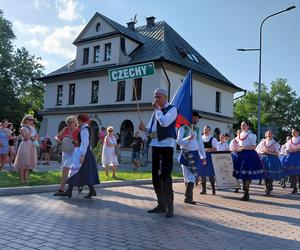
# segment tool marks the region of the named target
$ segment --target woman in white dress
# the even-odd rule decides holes
[[[37,152],[35,147],[33,143],[38,138],[37,134],[34,134],[32,130],[32,124],[34,120],[34,118],[30,115],[26,115],[23,119],[21,123],[20,135],[22,136],[22,141],[19,146],[14,164],[14,168],[18,171],[20,175],[20,179],[22,184],[27,184],[27,183],[29,176],[29,170],[37,167]]]
[[[111,126],[110,125],[107,129],[107,134],[105,137],[103,146],[102,157],[102,164],[105,169],[106,176],[108,177],[109,175],[109,165],[112,165],[112,178],[116,178],[116,172],[118,165],[119,165],[117,156],[115,152],[115,147],[117,146],[117,142],[116,139],[113,134],[114,128]]]

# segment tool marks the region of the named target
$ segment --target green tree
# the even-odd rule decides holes
[[[43,98],[42,83],[33,84],[31,79],[43,76],[42,70],[45,68],[39,63],[39,58],[38,58],[29,54],[25,48],[15,49],[13,45],[13,42],[16,38],[13,32],[11,22],[5,19],[2,9],[0,12],[0,106],[1,104],[0,120],[6,118],[14,123],[18,124],[25,113],[30,112],[34,113],[41,109]],[[37,85],[41,88],[38,88],[34,85]]]
[[[300,98],[296,94],[296,93],[288,84],[286,79],[279,78],[272,82],[269,90],[264,84],[262,84],[261,99],[261,127],[265,129],[272,129],[278,139],[283,141],[285,137],[289,132],[291,128],[300,124]],[[253,123],[255,132],[257,129],[257,122],[258,84],[254,82],[255,91],[250,91],[243,97],[235,102],[234,107],[234,117],[240,122],[246,119],[250,120]]]

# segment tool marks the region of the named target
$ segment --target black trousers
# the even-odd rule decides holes
[[[174,151],[173,147],[152,147],[152,181],[154,189],[157,195],[162,194],[166,200],[167,203],[173,201],[173,197],[172,180],[171,174],[173,167],[173,151]]]

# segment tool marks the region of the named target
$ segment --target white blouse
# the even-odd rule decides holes
[[[257,136],[251,132],[245,132],[243,130],[237,138],[238,143],[240,147],[256,146],[256,144]]]

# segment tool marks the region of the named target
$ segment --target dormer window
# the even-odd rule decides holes
[[[97,23],[96,26],[96,32],[99,32],[101,28],[101,23]]]
[[[199,61],[197,57],[193,54],[192,53],[188,53],[187,56],[189,59],[189,60],[199,63]]]
[[[105,52],[104,61],[108,61],[111,60],[111,43],[107,43],[109,44],[105,44]]]

